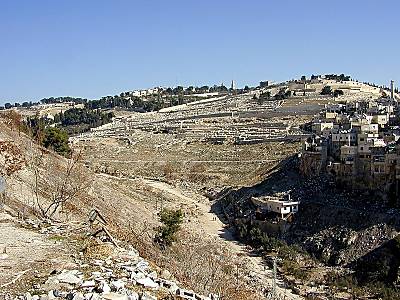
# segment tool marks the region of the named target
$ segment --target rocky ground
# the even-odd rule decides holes
[[[84,191],[75,197],[56,217],[61,223],[79,224],[86,221],[91,210],[95,208],[102,214],[109,224],[111,234],[140,251],[140,255],[148,261],[170,272],[184,287],[192,289],[201,294],[217,293],[221,295],[221,299],[246,299],[249,294],[255,299],[263,299],[271,290],[271,271],[259,265],[259,259],[249,257],[245,246],[238,246],[231,238],[227,241],[226,229],[211,210],[210,200],[198,192],[163,182],[158,178],[128,177],[99,173],[95,174],[86,168],[85,181],[90,178],[90,185],[84,187]],[[49,205],[48,199],[43,196],[56,192],[58,180],[63,178],[66,161],[52,154],[43,153],[43,157],[49,168],[32,168],[33,159],[39,150],[27,140],[25,136],[5,129],[3,132],[21,152],[23,161],[19,169],[7,177],[7,191],[3,201],[13,216],[13,221],[4,221],[4,245],[7,249],[7,264],[16,263],[10,268],[3,269],[2,276],[6,285],[2,291],[4,297],[29,291],[32,296],[36,293],[48,295],[49,291],[40,290],[54,269],[57,274],[65,270],[76,270],[85,273],[80,268],[80,246],[56,230],[52,236],[42,236],[41,229],[28,224],[28,231],[18,220],[18,215],[22,218],[40,217],[35,192],[35,170],[40,170],[42,177],[38,179],[44,184],[51,181],[52,185],[45,185],[38,192],[40,205]],[[154,229],[159,225],[157,214],[162,207],[181,208],[185,211],[185,221],[178,241],[173,248],[163,252],[153,243]],[[18,245],[20,256],[27,260],[17,260],[18,253],[10,249]],[[24,243],[35,245],[37,250],[23,249]],[[8,245],[15,233],[23,240],[15,239],[14,245]],[[82,174],[69,178],[72,184],[78,181]],[[292,295],[282,284],[282,294]],[[37,261],[39,264],[32,264],[30,260]],[[91,280],[90,276],[83,279]],[[48,235],[46,230],[42,234]]]
[[[318,260],[316,264],[311,259],[308,264],[315,272],[308,272],[307,281],[303,280],[296,281],[303,292],[315,290],[322,294],[333,292],[325,286],[331,273],[344,275],[349,274],[366,282],[366,270],[377,269],[376,264],[386,270],[377,275],[375,270],[375,280],[385,280],[390,277],[396,281],[396,275],[389,275],[395,271],[398,261],[394,259],[390,268],[390,261],[397,251],[395,239],[398,235],[400,230],[400,210],[388,207],[383,203],[365,195],[344,189],[336,185],[331,178],[321,177],[304,178],[299,175],[297,167],[298,163],[295,157],[282,164],[263,181],[256,185],[233,190],[220,201],[225,212],[231,219],[231,223],[236,218],[245,218],[254,213],[254,207],[249,200],[252,196],[275,195],[276,193],[289,192],[293,200],[300,201],[300,208],[294,219],[289,230],[278,237],[291,245],[296,245]],[[387,253],[379,257],[379,253]],[[372,257],[379,261],[377,264]],[[388,259],[382,259],[386,255]]]
[[[38,266],[45,266],[49,268],[56,265],[61,265],[64,261],[68,261],[68,253],[55,241],[49,240],[39,233],[26,229],[21,221],[5,212],[0,212],[0,250],[2,253],[0,256],[0,287],[0,295],[17,290],[25,285],[20,281],[12,282],[17,278],[33,274]]]
[[[171,281],[172,275],[166,270],[162,270],[153,266],[139,255],[138,251],[131,247],[127,249],[113,245],[110,241],[91,238],[85,234],[90,231],[86,225],[69,223],[61,224],[52,224],[29,220],[21,220],[17,222],[9,214],[1,213],[2,223],[1,230],[3,234],[1,241],[8,249],[1,257],[2,268],[10,268],[15,274],[11,277],[5,276],[0,278],[0,297],[7,299],[49,299],[72,299],[76,300],[97,299],[124,299],[128,300],[141,299],[147,300],[162,299],[173,299],[177,297],[184,299],[201,299],[207,300],[219,299],[214,293],[206,297],[182,288],[175,280]]]
[[[112,136],[82,140],[74,144],[74,149],[82,155],[82,176],[70,177],[70,182],[85,182],[84,190],[65,206],[57,217],[61,222],[74,226],[86,221],[89,213],[96,208],[107,220],[110,233],[124,244],[125,251],[101,242],[95,253],[100,252],[103,257],[92,257],[82,242],[82,238],[73,237],[66,239],[55,226],[56,232],[40,231],[40,227],[27,232],[16,220],[9,221],[7,216],[1,223],[6,234],[3,239],[4,245],[16,234],[15,244],[20,250],[6,250],[8,257],[0,263],[6,262],[13,268],[5,268],[0,278],[5,286],[4,295],[20,291],[26,298],[38,296],[47,299],[58,297],[69,299],[89,299],[99,297],[106,299],[168,299],[169,295],[179,293],[175,286],[190,288],[202,295],[217,294],[223,299],[264,299],[270,295],[273,283],[273,273],[270,267],[248,247],[237,242],[229,225],[225,224],[219,210],[213,210],[213,202],[204,196],[226,188],[257,190],[272,168],[302,148],[299,142],[273,142],[249,145],[237,145],[226,143],[220,145],[186,140],[176,135],[138,130],[131,141]],[[14,210],[16,216],[30,217],[38,213],[37,201],[48,205],[49,197],[57,191],[57,182],[63,178],[68,161],[38,148],[25,136],[9,130],[0,123],[1,141],[7,141],[18,148],[22,157],[15,162],[7,158],[11,165],[19,164],[7,178],[7,191],[6,204]],[[289,123],[294,126],[309,120],[329,98],[322,98],[316,103],[310,99],[293,98],[288,100],[274,112],[244,112],[244,118],[279,119],[286,118]],[[163,207],[182,208],[185,214],[185,220],[177,243],[167,251],[161,251],[153,242],[154,228],[159,226],[158,214]],[[278,280],[277,294],[283,299],[301,299],[294,291],[287,288],[286,281]],[[43,187],[35,194],[35,171],[43,175]],[[38,153],[44,156],[46,164],[36,168],[34,163]],[[177,283],[171,288],[162,288],[160,278]],[[35,245],[34,251],[23,249],[24,244]],[[153,118],[154,113],[140,117]],[[142,261],[147,262],[150,267],[145,268]],[[271,189],[280,189],[278,184]],[[18,256],[27,259],[18,261]]]

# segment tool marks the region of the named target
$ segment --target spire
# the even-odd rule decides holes
[[[391,80],[390,85],[391,99],[392,100],[394,100],[394,91],[395,89],[394,84],[394,80]]]

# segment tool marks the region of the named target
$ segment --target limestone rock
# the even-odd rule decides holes
[[[111,288],[110,287],[106,282],[102,282],[100,285],[100,289],[103,293],[107,293],[111,292]]]
[[[158,284],[154,282],[151,278],[147,277],[146,278],[142,278],[137,280],[137,284],[138,283],[144,286],[144,287],[153,288],[157,288],[158,286]]]
[[[128,297],[129,300],[139,300],[139,296],[136,292],[132,292]]]
[[[81,283],[82,281],[82,279],[76,275],[80,272],[76,270],[71,271],[65,270],[60,274],[56,276],[60,283],[66,283],[76,285]]]
[[[112,293],[107,293],[102,295],[102,298],[105,300],[129,300],[128,296],[119,294],[118,293],[110,292]]]
[[[111,285],[111,289],[115,290],[116,291],[120,290],[120,289],[124,288],[125,284],[125,282],[119,279],[119,280],[112,281],[110,285]]]
[[[144,292],[141,298],[141,300],[157,300],[157,297],[146,292]]]
[[[91,280],[83,282],[84,283],[80,286],[83,288],[88,288],[95,287],[96,283],[94,280]]]

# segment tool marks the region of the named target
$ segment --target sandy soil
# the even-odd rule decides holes
[[[5,212],[0,212],[0,299],[6,295],[16,295],[20,291],[25,291],[31,288],[35,279],[47,274],[47,275],[53,270],[61,267],[67,264],[71,261],[70,254],[60,241],[48,239],[45,234],[41,234],[33,230],[24,228],[18,223],[16,218]]]

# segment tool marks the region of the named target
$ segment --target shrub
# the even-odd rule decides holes
[[[183,221],[183,213],[181,209],[177,210],[163,209],[160,213],[160,221],[163,225],[158,227],[156,236],[155,241],[164,247],[172,245],[173,242],[176,241],[176,233],[178,232]]]

